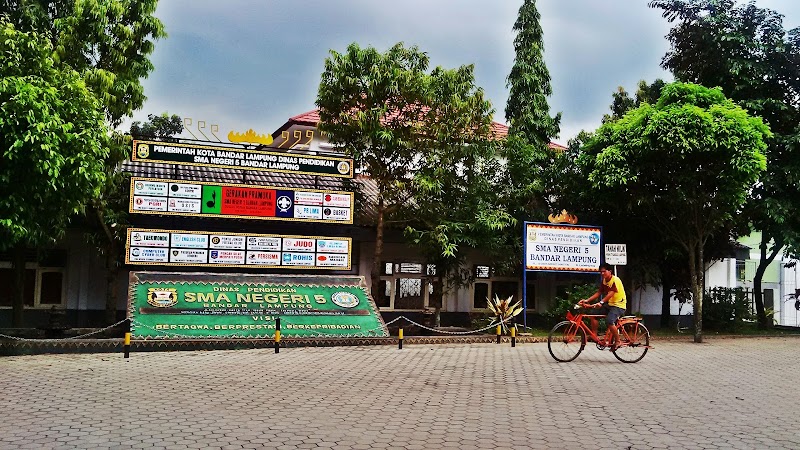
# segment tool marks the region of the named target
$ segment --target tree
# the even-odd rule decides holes
[[[507,86],[510,90],[506,108],[506,118],[513,134],[524,136],[527,142],[546,145],[559,134],[561,113],[552,118],[549,114],[548,96],[552,95],[552,91],[550,75],[543,58],[543,32],[540,22],[541,17],[537,9],[535,0],[524,0],[513,28],[517,34],[514,40],[515,60],[507,80]]]
[[[0,15],[6,15],[19,31],[35,31],[50,39],[54,55],[60,62],[76,70],[85,80],[88,88],[96,94],[112,127],[118,126],[124,116],[141,107],[146,98],[140,81],[154,69],[149,57],[154,49],[153,41],[166,36],[162,22],[153,16],[158,0],[5,0],[0,5]]]
[[[471,144],[455,154],[460,158],[428,167],[437,169],[432,172],[424,170],[417,174],[420,186],[425,186],[398,216],[411,218],[405,232],[406,236],[419,250],[429,263],[435,264],[437,273],[431,274],[437,319],[445,286],[452,288],[463,286],[470,282],[470,277],[463,277],[461,272],[466,258],[465,249],[480,249],[488,258],[501,260],[509,257],[503,232],[517,223],[503,208],[502,190],[498,189],[502,169],[497,154],[500,142],[487,140]]]
[[[175,114],[170,116],[166,111],[160,115],[148,114],[148,120],[143,123],[139,121],[134,121],[131,126],[130,131],[130,135],[135,136],[162,138],[169,138],[179,134],[183,131],[183,123],[181,117]]]
[[[677,245],[687,254],[695,315],[695,342],[702,342],[702,304],[704,280],[704,247],[710,238],[725,232],[725,226],[742,208],[753,185],[767,164],[762,153],[766,148],[765,140],[772,135],[760,118],[749,116],[746,111],[726,98],[719,89],[710,89],[694,84],[674,83],[665,87],[657,105],[645,104],[629,112],[619,120],[603,124],[586,147],[586,153],[579,162],[588,168],[590,181],[597,187],[625,187],[625,196],[613,199],[621,206],[628,205],[646,212],[648,220],[657,231]]]
[[[472,173],[471,164],[482,157],[475,152],[487,147],[483,144],[490,137],[491,105],[484,97],[483,91],[475,86],[472,65],[449,70],[438,67],[428,73],[429,57],[416,47],[406,48],[399,42],[383,54],[371,47],[362,48],[353,42],[344,53],[333,51],[326,60],[316,103],[320,111],[320,128],[328,137],[330,141],[356,160],[377,187],[376,209],[377,214],[375,251],[371,277],[373,293],[380,295],[377,289],[382,265],[384,229],[393,220],[409,224],[411,217],[397,215],[402,211],[424,211],[419,205],[431,205],[444,199],[449,189],[459,187],[453,183]],[[454,242],[447,237],[449,244],[443,244],[442,249],[445,253],[460,250],[461,241]],[[434,219],[450,237],[460,228]]]
[[[48,40],[53,56],[60,65],[71,68],[79,74],[88,89],[99,101],[98,106],[111,128],[118,126],[124,117],[141,107],[146,98],[140,81],[154,69],[149,57],[154,49],[154,41],[166,36],[162,22],[153,15],[158,0],[6,0],[0,3],[0,16],[4,16],[22,32],[34,32]],[[119,232],[111,232],[117,219],[125,211],[108,209],[110,205],[119,203],[116,198],[120,192],[118,166],[127,157],[130,147],[124,137],[114,131],[114,138],[104,140],[106,159],[102,167],[107,179],[89,203],[90,208],[84,211],[90,223],[98,221],[110,241],[97,246],[102,251],[119,246]]]
[[[645,80],[640,80],[637,86],[637,91],[635,94],[635,98],[631,98],[629,93],[621,86],[618,87],[616,92],[612,93],[612,102],[610,109],[612,113],[603,116],[602,123],[621,118],[627,111],[638,107],[645,103],[655,104],[660,96],[662,88],[667,84],[662,79],[656,79],[654,82],[648,85]]]
[[[740,6],[731,0],[660,0],[650,2],[651,7],[662,9],[664,17],[675,24],[667,36],[672,46],[661,62],[679,80],[721,87],[727,96],[767,122],[775,136],[768,143],[766,154],[768,161],[767,169],[755,187],[745,210],[751,223],[751,229],[761,231],[760,260],[753,282],[758,319],[761,327],[771,326],[772,320],[765,315],[761,285],[765,270],[781,252],[795,258],[800,257],[800,217],[795,213],[800,207],[800,190],[796,181],[800,173],[800,149],[796,144],[800,135],[800,28],[785,32],[783,25],[783,17],[775,11],[756,7],[753,1]]]
[[[0,168],[0,249],[13,248],[12,264],[15,274],[13,305],[13,326],[22,326],[25,247],[50,244],[62,234],[70,218],[82,211],[87,202],[97,195],[104,181],[103,162],[108,155],[108,130],[104,121],[100,102],[86,86],[78,72],[52,59],[53,47],[45,37],[35,32],[21,32],[8,22],[0,19],[0,138],[2,153]]]
[[[521,223],[534,217],[546,217],[551,208],[548,191],[553,186],[546,182],[545,169],[556,167],[561,158],[547,146],[559,133],[561,114],[551,117],[547,99],[552,93],[551,78],[544,60],[543,31],[540,23],[541,17],[537,9],[535,0],[525,0],[519,10],[513,29],[516,34],[514,40],[515,60],[507,80],[509,92],[505,113],[510,129],[502,150],[504,162],[503,178],[498,188],[504,201],[503,206],[519,225],[507,230],[504,257],[495,264],[506,270],[518,271],[522,252]],[[548,173],[559,172],[555,168]]]

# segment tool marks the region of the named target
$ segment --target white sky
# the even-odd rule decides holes
[[[506,79],[514,60],[512,27],[522,0],[407,0],[400,2],[364,0],[160,0],[156,14],[164,23],[169,37],[157,42],[152,59],[155,69],[143,83],[148,100],[134,115],[134,120],[145,120],[147,115],[165,112],[220,126],[218,135],[224,140],[229,130],[244,131],[251,128],[260,134],[273,132],[290,117],[313,109],[323,64],[330,48],[342,52],[351,41],[383,51],[399,41],[418,46],[431,56],[431,65],[452,68],[462,64],[475,64],[477,85],[483,88],[495,107],[495,120],[505,123]],[[669,45],[664,37],[670,28],[658,10],[647,8],[647,0],[538,0],[545,37],[545,57],[552,79],[554,93],[550,100],[551,113],[562,112],[562,130],[557,142],[564,144],[581,129],[594,130],[610,106],[612,92],[621,85],[632,92],[638,80],[672,79],[658,66]],[[785,0],[756,0],[758,6],[774,9],[785,15],[784,28],[800,27],[800,2]],[[130,120],[120,127],[127,131]]]

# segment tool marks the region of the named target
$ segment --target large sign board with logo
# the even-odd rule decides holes
[[[235,218],[353,224],[353,193],[340,191],[282,188],[278,187],[184,181],[152,178],[132,177],[129,213],[210,217],[219,218]]]
[[[353,159],[335,157],[249,150],[231,147],[223,147],[154,141],[134,140],[131,161],[164,163],[265,171],[327,176],[345,178],[353,178]]]
[[[125,263],[131,265],[150,265],[228,267],[350,270],[352,239],[343,237],[320,237],[193,231],[129,228],[127,232],[126,253]]]
[[[572,225],[561,225],[530,222],[525,222],[524,248],[525,266],[526,270],[567,272],[597,272],[601,259],[602,232],[600,227]]]
[[[373,300],[369,295],[364,276],[314,276],[143,272],[131,272],[129,282],[129,314],[132,336],[139,339],[234,338],[272,338],[275,334],[276,317],[281,319],[281,335],[288,337],[385,337],[389,334]]]

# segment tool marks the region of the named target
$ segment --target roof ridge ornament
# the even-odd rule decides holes
[[[249,143],[256,144],[271,145],[273,141],[271,134],[257,134],[252,128],[243,133],[238,133],[231,130],[228,134],[228,140],[233,143]]]

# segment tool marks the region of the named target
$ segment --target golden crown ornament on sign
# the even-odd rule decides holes
[[[271,134],[264,134],[260,135],[256,133],[253,129],[250,129],[244,133],[237,133],[233,131],[229,131],[228,137],[229,141],[235,143],[247,143],[268,145],[272,144],[273,140]]]
[[[567,212],[568,211],[564,209],[557,215],[550,214],[548,217],[549,223],[562,223],[577,224],[578,220],[577,216]]]

